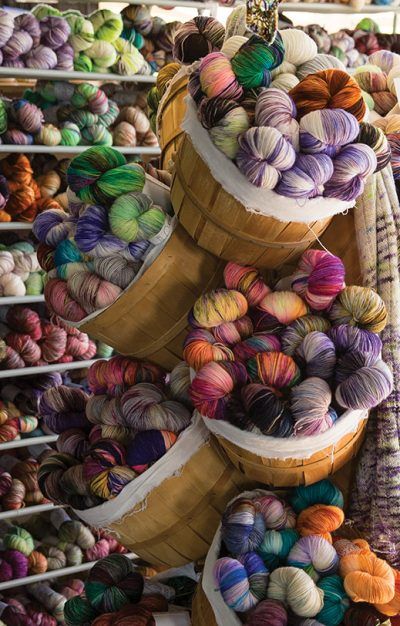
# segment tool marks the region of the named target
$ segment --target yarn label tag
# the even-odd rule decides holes
[[[394,81],[396,93],[397,98],[399,105],[400,103],[400,78],[395,78]]]
[[[191,626],[191,621],[188,612],[181,612],[177,613],[154,613],[155,625],[158,626]]]
[[[156,235],[148,240],[154,245],[158,245],[162,243],[169,238],[172,233],[174,227],[172,223],[172,218],[166,214],[166,218],[162,228]]]

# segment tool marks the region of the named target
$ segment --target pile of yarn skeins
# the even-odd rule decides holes
[[[16,369],[54,363],[69,363],[73,361],[92,359],[97,353],[96,343],[90,339],[87,334],[65,324],[55,316],[50,320],[40,316],[35,310],[18,305],[8,308],[5,317],[5,322],[0,325],[0,369]]]
[[[33,456],[19,459],[17,455],[7,455],[3,454],[0,460],[0,502],[1,510],[17,510],[27,507],[46,503],[47,501],[40,490],[38,483],[38,472],[40,464],[38,460]]]
[[[293,275],[277,284],[274,291],[269,288],[255,268],[228,263],[224,273],[226,288],[206,293],[197,300],[189,316],[191,329],[184,343],[184,359],[197,372],[191,383],[190,394],[194,406],[204,417],[228,421],[239,429],[273,437],[310,436],[327,432],[347,410],[369,409],[378,405],[392,391],[392,373],[381,359],[381,341],[379,334],[387,323],[386,307],[379,295],[367,287],[345,285],[345,269],[339,258],[323,250],[309,250],[304,252]]]
[[[68,600],[64,607],[64,614],[66,626],[85,626],[89,623],[93,626],[122,626],[127,623],[133,626],[142,626],[149,625],[154,623],[153,613],[163,613],[168,612],[170,603],[177,603],[178,589],[184,586],[192,596],[194,589],[193,580],[184,575],[173,572],[174,576],[168,577],[166,572],[161,582],[150,579],[144,579],[138,568],[128,557],[121,555],[111,555],[92,566],[84,586],[84,592],[80,595]]]
[[[20,221],[25,222],[32,222],[39,212],[52,208],[61,209],[63,185],[63,168],[67,160],[58,161],[51,157],[41,155],[32,159],[23,154],[13,154],[0,161],[0,222]]]
[[[122,36],[124,26],[121,15],[106,9],[95,11],[86,17],[76,10],[62,12],[51,6],[39,4],[30,13],[26,12],[15,17],[11,12],[2,9],[0,13],[0,64],[4,67],[53,70],[113,73],[124,75],[151,74],[153,70],[133,43]]]
[[[18,591],[5,592],[0,599],[0,614],[1,623],[10,626],[17,624],[21,626],[54,626],[64,623],[64,606],[67,600],[82,593],[85,583],[79,579],[65,579],[61,582],[56,581],[36,583],[19,589]]]
[[[272,492],[260,490],[244,494],[230,504],[223,515],[221,527],[221,557],[216,560],[213,570],[216,587],[226,604],[243,618],[246,626],[288,626],[343,626],[391,624],[389,617],[400,614],[400,573],[375,554],[365,540],[360,538],[349,540],[341,535],[344,518],[342,493],[330,482],[325,480],[310,486],[295,488],[284,501]]]
[[[39,536],[34,529],[30,532],[25,526],[10,525],[4,524],[2,531],[2,542],[3,548],[0,552],[0,582],[11,580],[77,565],[86,562],[94,561],[107,556],[114,552],[120,553],[126,551],[115,539],[104,536],[96,541],[94,534],[80,521],[71,519],[63,510],[52,512],[52,518],[46,521],[46,531]]]
[[[77,85],[61,81],[39,82],[34,90],[27,90],[22,99],[0,100],[0,139],[5,144],[29,145],[33,143],[50,146],[107,145],[129,146],[134,147],[138,145],[157,146],[157,140],[150,128],[150,123],[143,111],[136,107],[125,107],[121,110],[113,100],[109,99],[102,89],[89,83],[81,83]]]
[[[192,411],[187,392],[189,384],[189,368],[183,364],[176,366],[169,376],[158,366],[123,357],[117,356],[107,361],[99,360],[89,368],[88,378],[91,395],[81,390],[63,386],[47,390],[41,398],[39,412],[44,422],[51,431],[60,434],[57,443],[57,451],[50,454],[43,460],[39,472],[40,488],[47,498],[57,504],[69,504],[77,509],[87,509],[117,496],[127,484],[143,473],[169,450],[177,441],[180,433],[191,423]]]
[[[29,240],[21,240],[7,245],[0,242],[0,296],[14,296],[39,295],[43,292],[44,284],[44,273],[39,264],[34,246]]]
[[[26,414],[22,413],[12,401],[6,401],[0,400],[0,443],[16,440],[28,435],[42,434],[40,430],[38,431],[39,422],[36,415]],[[0,498],[6,493],[0,487]]]
[[[324,197],[350,202],[356,199],[362,192],[367,178],[388,163],[390,155],[387,145],[385,159],[377,158],[374,145],[367,145],[368,139],[360,126],[367,112],[360,87],[355,80],[344,71],[335,67],[339,61],[330,55],[317,55],[316,43],[301,30],[288,29],[277,33],[272,45],[254,34],[250,37],[236,35],[225,40],[221,51],[213,52],[202,58],[191,74],[188,88],[200,122],[214,144],[227,158],[233,161],[247,180],[256,187],[273,190],[278,194],[292,199]],[[295,74],[305,76],[299,81]],[[331,68],[318,71],[321,66]]]
[[[48,272],[44,292],[47,304],[51,310],[67,321],[79,322],[89,314],[110,306],[137,276],[150,254],[162,249],[173,229],[169,207],[163,208],[154,204],[150,196],[143,192],[145,181],[145,170],[137,163],[128,163],[121,153],[110,147],[96,146],[89,149],[72,160],[67,172],[69,205],[69,213],[57,210],[49,210],[38,215],[33,226],[33,232],[39,241],[38,256],[42,268]]]

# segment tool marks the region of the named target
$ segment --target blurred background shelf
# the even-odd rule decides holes
[[[35,515],[43,512],[50,511],[55,509],[64,508],[60,505],[54,505],[52,502],[47,504],[41,504],[23,508],[16,510],[0,511],[0,520],[12,519],[29,516],[30,515],[35,514]]]
[[[72,370],[88,368],[100,359],[91,359],[89,360],[76,361],[69,363],[60,363],[50,364],[43,366],[35,366],[16,369],[0,370],[0,379],[33,375],[55,372],[63,372]]]

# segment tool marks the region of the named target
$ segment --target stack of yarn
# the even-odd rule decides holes
[[[60,435],[57,442],[57,452],[47,456],[42,463],[39,472],[39,483],[45,496],[57,504],[69,504],[77,509],[87,509],[117,496],[125,486],[159,459],[174,445],[180,433],[190,424],[192,413],[188,399],[189,369],[183,364],[178,365],[169,376],[158,366],[118,356],[106,361],[99,360],[89,369],[88,378],[91,396],[78,389],[61,386],[48,390],[43,394],[40,404],[40,413],[47,427]]]
[[[116,540],[105,535],[101,538],[97,539],[88,527],[84,525],[81,521],[73,520],[63,510],[56,510],[51,513],[50,519],[36,521],[32,531],[28,530],[29,522],[26,527],[8,525],[4,530],[2,537],[3,549],[0,553],[0,582],[55,570],[97,560],[115,552],[119,554],[126,551]]]
[[[4,144],[28,145],[33,143],[50,146],[105,145],[117,145],[128,146],[147,145],[154,146],[158,143],[150,128],[149,121],[143,111],[131,106],[120,110],[117,104],[108,98],[104,91],[98,87],[88,83],[73,84],[59,81],[53,82],[39,82],[34,90],[27,90],[22,99],[4,100],[0,101],[0,108],[3,112],[4,123],[1,128],[0,138]],[[50,188],[55,187],[56,181],[50,181]]]
[[[107,9],[95,11],[86,17],[76,10],[69,10],[62,12],[51,6],[38,4],[30,13],[24,13],[16,17],[5,9],[0,12],[0,64],[7,67],[54,70],[108,73],[112,72],[124,75],[147,74],[152,73],[152,68],[132,42],[122,38],[123,24],[121,16]]]
[[[26,240],[22,241],[18,241],[10,245],[0,244],[0,296],[14,296],[37,295],[43,293],[44,283],[44,273],[40,268],[35,249],[31,242]]]
[[[31,457],[21,460],[15,456],[7,455],[3,455],[0,460],[1,461],[0,472],[0,502],[2,510],[17,510],[22,508],[46,503],[47,501],[40,490],[38,483],[38,472],[40,464],[36,458]]]
[[[35,432],[38,426],[38,418],[34,415],[29,414],[27,415],[23,414],[12,402],[0,400],[0,443],[11,441],[22,438]],[[1,497],[3,496],[5,492],[1,493],[3,489],[0,489]]]
[[[228,159],[233,160],[239,170],[254,187],[273,190],[278,194],[292,199],[326,197],[349,202],[354,200],[362,193],[366,179],[382,165],[377,162],[376,145],[367,145],[359,127],[367,112],[360,88],[356,81],[344,71],[335,67],[339,61],[331,56],[318,54],[315,42],[301,30],[289,29],[277,33],[272,45],[254,34],[250,37],[235,35],[226,39],[222,48],[203,57],[190,77],[189,90],[192,98],[191,107],[196,106],[198,118],[214,144]]]
[[[128,557],[121,555],[111,555],[97,562],[92,568],[85,583],[83,593],[67,601],[64,608],[64,613],[66,626],[85,626],[89,623],[93,626],[98,626],[149,625],[154,623],[153,613],[161,613],[168,612],[170,600],[175,601],[176,595],[175,590],[177,581],[181,587],[184,583],[193,594],[193,581],[186,576],[181,576],[163,579],[162,583],[144,579],[138,567]]]
[[[367,60],[367,54],[360,52],[356,46],[356,39],[349,30],[343,29],[330,35],[327,30],[318,24],[312,24],[307,26],[299,28],[309,35],[315,42],[318,49],[318,53],[333,55],[342,62],[344,66],[353,68],[364,64]],[[355,32],[359,33],[359,37],[366,34],[361,29]]]
[[[38,250],[39,263],[48,273],[44,293],[49,308],[65,320],[79,322],[88,315],[111,305],[136,277],[152,252],[152,258],[163,246],[172,232],[173,226],[167,210],[153,204],[152,198],[144,193],[145,173],[141,166],[133,163],[127,163],[125,157],[113,148],[96,146],[89,149],[72,160],[67,174],[69,186],[69,213],[57,210],[50,210],[37,216],[32,230],[41,243]]]
[[[385,304],[377,293],[366,287],[345,286],[345,269],[339,258],[319,249],[304,252],[293,275],[276,286],[279,290],[271,291],[255,268],[228,263],[224,272],[226,288],[204,294],[197,300],[189,317],[192,328],[184,343],[184,359],[197,372],[191,383],[190,394],[195,407],[204,417],[227,420],[240,429],[274,437],[307,436],[323,433],[333,426],[346,410],[369,409],[376,406],[391,393],[393,375],[380,357],[381,341],[378,335],[386,325],[387,315]]]
[[[60,583],[55,582],[49,583],[37,583],[25,587],[16,594],[14,589],[11,593],[3,596],[0,602],[0,614],[1,623],[7,626],[14,626],[17,624],[20,626],[57,626],[58,623],[64,624],[64,613],[63,609],[67,600],[77,595],[81,594],[84,588],[84,582],[79,579],[71,579]]]
[[[143,5],[129,5],[123,9],[121,16],[122,16],[124,28],[120,36],[138,48],[155,73],[171,60],[175,34],[181,23],[175,21],[167,24],[163,19],[151,15],[150,7]]]
[[[36,161],[40,164],[40,168],[35,166],[35,159],[31,161],[25,154],[14,154],[0,161],[0,222],[20,221],[27,222],[32,222],[38,213],[51,208],[60,209],[61,205],[63,186],[60,169],[63,165],[62,160],[57,167],[57,161],[49,157]],[[49,164],[51,169],[46,168]]]
[[[367,542],[362,539],[346,540],[340,534],[344,519],[342,494],[330,481],[322,481],[313,485],[294,489],[287,500],[283,500],[273,493],[260,490],[240,496],[225,510],[221,527],[222,558],[217,559],[214,566],[215,583],[225,602],[233,611],[245,615],[245,624],[250,626],[295,624],[301,626],[377,625],[383,623],[385,616],[394,616],[400,612],[399,573],[372,552]]]
[[[26,307],[16,305],[9,308],[6,314],[6,325],[2,324],[0,331],[1,338],[0,343],[0,368],[5,369],[15,369],[40,365],[45,365],[49,363],[68,363],[74,361],[91,359],[96,355],[97,349],[95,342],[89,339],[88,335],[70,327],[54,316],[51,321],[40,317],[37,312]]]

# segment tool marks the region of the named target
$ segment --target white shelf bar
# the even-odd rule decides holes
[[[34,223],[22,222],[0,222],[0,231],[10,231],[21,230],[19,231],[26,230],[32,230],[33,224]]]
[[[349,5],[337,3],[303,2],[284,2],[279,5],[280,11],[297,12],[304,12],[326,14],[373,14],[382,13],[399,12],[400,8],[399,6],[386,5],[366,5],[360,9],[355,9]]]
[[[80,573],[91,569],[97,561],[91,561],[93,562],[82,563],[81,565],[64,568],[57,570],[48,571],[44,573],[30,576],[18,579],[14,579],[6,582],[0,583],[0,591],[43,581]],[[124,555],[133,560],[138,558],[137,554],[131,553]]]
[[[1,511],[0,514],[0,520],[11,519],[19,517],[23,517],[34,514],[37,514],[55,509],[62,508],[62,505],[55,505],[52,503],[46,503],[23,508],[17,510]]]
[[[27,437],[19,439],[15,439],[11,441],[0,443],[0,453],[8,450],[13,449],[32,446],[56,442],[58,438],[58,435],[42,435],[44,436],[32,437]]]
[[[108,73],[85,72],[37,69],[23,68],[0,67],[0,77],[4,77],[29,80],[43,79],[56,80],[63,80],[74,81],[72,80],[87,81],[128,82],[154,84],[156,81],[156,75],[143,75],[137,74],[128,76]],[[198,2],[199,5],[203,3]]]
[[[68,146],[22,145],[0,144],[0,153],[21,153],[38,154],[42,153],[47,154],[54,154],[77,155],[87,150],[90,146],[76,146],[74,147]],[[113,148],[126,155],[158,155],[162,153],[159,147],[150,147],[146,146],[140,147],[128,147],[112,146]]]
[[[35,366],[16,369],[0,370],[0,379],[5,379],[13,377],[19,377],[54,372],[61,372],[79,369],[88,368],[100,359],[91,359],[89,360],[76,361],[69,363],[63,363],[51,364],[44,366]]]
[[[9,305],[20,304],[24,304],[41,303],[45,301],[43,293],[42,295],[30,296],[31,295],[25,296],[18,296],[0,297],[0,306]]]

